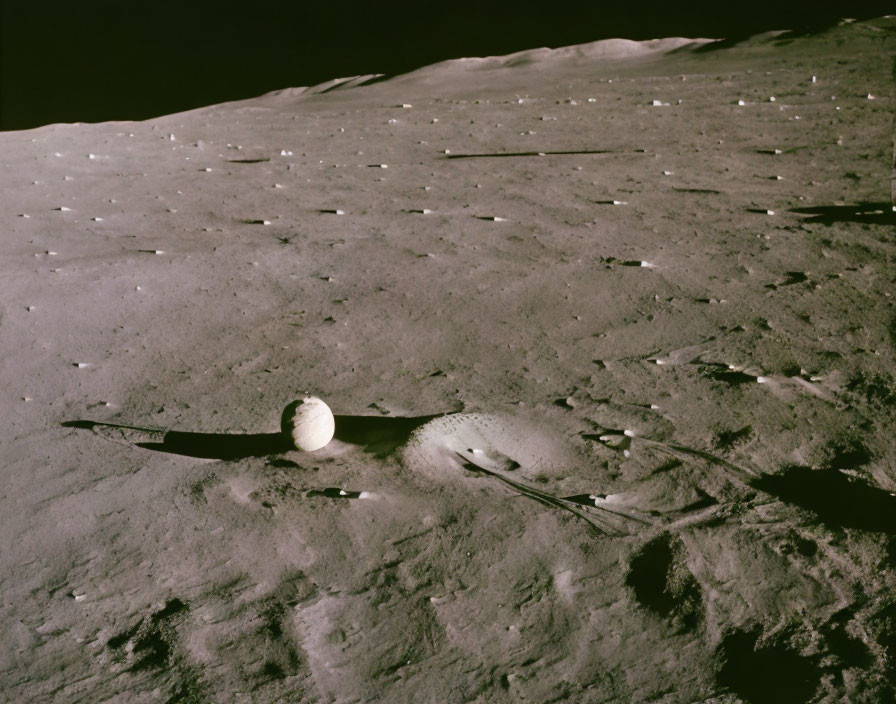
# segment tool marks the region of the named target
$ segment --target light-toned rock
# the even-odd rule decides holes
[[[297,448],[306,451],[316,451],[327,445],[334,436],[335,428],[335,421],[332,411],[326,403],[317,397],[307,397],[301,400],[297,400],[289,404],[284,410],[281,421],[281,429],[284,434],[289,434]]]

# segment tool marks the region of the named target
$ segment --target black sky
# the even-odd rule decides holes
[[[370,73],[398,74],[446,58],[504,54],[528,48],[576,44],[612,37],[644,39],[666,36],[740,37],[770,29],[815,30],[845,16],[860,19],[896,12],[896,2],[879,0],[758,0],[754,2],[630,0],[541,0],[537,2],[414,0],[331,0],[315,3],[279,0],[65,0],[0,0],[0,130],[23,129],[54,122],[92,122],[115,119],[142,119],[225,101],[250,97],[283,87],[311,85],[336,77]]]

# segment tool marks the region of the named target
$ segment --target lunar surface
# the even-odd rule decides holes
[[[619,40],[439,63],[398,77],[359,76],[139,122],[60,124],[0,135],[0,438],[2,478],[0,699],[11,702],[262,702],[340,703],[892,702],[896,677],[896,217],[891,206],[896,18],[842,23],[815,36],[775,31],[737,43],[704,39]],[[284,406],[308,395],[322,398],[335,414],[334,439],[313,453],[299,450],[279,425]]]

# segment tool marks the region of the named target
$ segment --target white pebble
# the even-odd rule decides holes
[[[745,104],[746,103],[742,100],[738,100],[737,103],[738,106],[744,106]]]
[[[664,170],[663,173],[663,175],[667,176],[674,175],[674,172],[668,170]]]
[[[770,96],[769,98],[769,102],[775,102],[776,100],[775,96]]]

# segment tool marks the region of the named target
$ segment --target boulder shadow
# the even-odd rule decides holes
[[[411,417],[365,416],[335,415],[335,439],[345,443],[362,447],[364,451],[379,457],[385,456],[406,443],[417,428],[448,413],[439,413],[430,415]]]
[[[285,433],[242,434],[222,433],[202,433],[141,427],[87,420],[64,421],[61,426],[96,431],[119,431],[121,437],[137,447],[153,451],[204,459],[232,460],[281,454],[296,450],[291,438]],[[335,439],[345,443],[361,447],[364,451],[379,457],[386,455],[407,442],[414,430],[427,422],[444,414],[436,414],[416,417],[396,417],[335,415]],[[136,432],[142,441],[131,440],[127,431]],[[159,441],[144,441],[148,437],[160,437]]]

